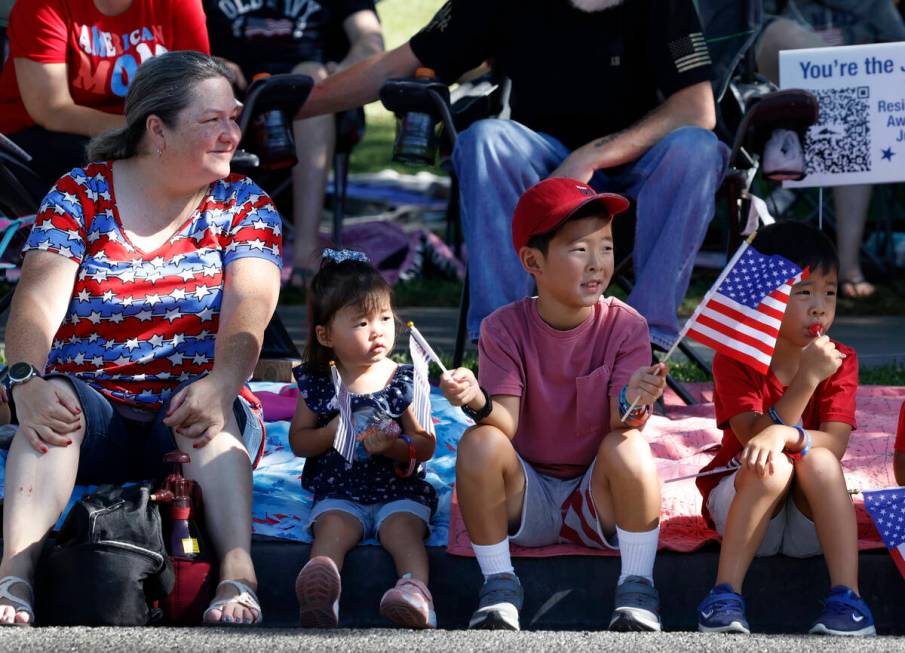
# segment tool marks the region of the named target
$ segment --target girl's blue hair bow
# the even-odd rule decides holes
[[[329,248],[325,248],[322,254],[322,258],[331,260],[336,263],[340,263],[346,261],[357,261],[367,263],[371,262],[370,261],[366,254],[362,252],[348,249],[336,250]]]

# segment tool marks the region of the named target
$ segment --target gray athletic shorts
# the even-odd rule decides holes
[[[787,556],[801,558],[816,556],[821,554],[822,550],[817,536],[815,524],[802,513],[795,504],[790,492],[780,511],[771,519],[765,536],[755,555],[759,557],[775,555],[780,552]],[[729,509],[736,493],[735,480],[737,471],[722,478],[719,483],[710,493],[707,506],[718,532],[724,535]]]
[[[510,537],[510,542],[527,547],[538,547],[561,543],[575,544],[602,549],[619,549],[616,533],[608,536],[602,532],[591,492],[591,481],[596,459],[581,477],[570,479],[562,479],[541,474],[519,456],[524,473],[526,484],[520,526],[517,532]]]

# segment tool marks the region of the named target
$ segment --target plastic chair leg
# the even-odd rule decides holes
[[[333,242],[336,247],[341,246],[342,231],[342,227],[345,215],[345,207],[348,181],[349,153],[345,152],[341,152],[334,155],[334,204],[333,227]]]
[[[461,366],[464,358],[464,349],[467,336],[467,316],[469,305],[469,279],[467,271],[466,272],[460,303],[456,339],[453,357],[453,367],[457,368]]]

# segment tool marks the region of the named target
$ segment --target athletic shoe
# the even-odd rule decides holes
[[[472,629],[505,630],[520,631],[519,614],[523,604],[523,591],[518,577],[513,573],[498,573],[486,578],[479,594],[479,606],[470,619],[468,627]]]
[[[810,630],[810,634],[818,634],[842,636],[872,636],[877,635],[872,614],[864,600],[846,586],[834,586],[824,604],[823,611]]]
[[[397,581],[396,585],[384,594],[380,603],[380,615],[397,625],[404,628],[419,629],[436,629],[436,616],[430,591],[423,583],[415,579],[410,574],[406,574]]]
[[[640,576],[628,576],[625,581],[618,585],[615,592],[614,611],[609,626],[610,630],[623,632],[632,631],[661,631],[659,612],[659,595],[650,580]]]
[[[714,587],[697,608],[699,631],[707,633],[727,633],[750,634],[750,628],[745,615],[745,600],[741,595],[733,591],[729,584],[721,584]]]
[[[299,604],[301,626],[312,628],[336,628],[339,620],[339,600],[341,593],[341,579],[338,569],[332,559],[325,556],[318,556],[311,559],[298,574],[295,585],[296,594]]]

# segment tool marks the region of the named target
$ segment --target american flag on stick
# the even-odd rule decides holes
[[[745,241],[685,325],[679,339],[685,335],[755,369],[764,374],[768,372],[783,317],[793,285],[808,278],[809,272],[781,256],[762,254]]]
[[[875,525],[884,543],[887,547],[900,573],[905,578],[905,532],[905,488],[890,488],[882,490],[863,491],[865,506]]]
[[[808,268],[803,269],[782,256],[761,254],[750,244],[756,234],[752,234],[737,251],[684,326],[670,349],[660,361],[666,362],[686,335],[715,350],[750,366],[764,374],[768,372],[780,327],[793,285],[808,278]],[[636,399],[621,418],[624,423],[637,404]]]
[[[330,370],[335,392],[336,401],[339,412],[339,420],[333,444],[334,449],[342,455],[350,466],[354,461],[356,441],[352,419],[350,395],[339,373],[334,361],[330,361]]]
[[[411,321],[406,324],[410,331],[409,346],[414,372],[414,385],[413,410],[416,418],[421,426],[432,435],[435,435],[432,419],[430,399],[430,387],[428,377],[429,361],[434,360],[445,373],[446,369],[439,358]]]

